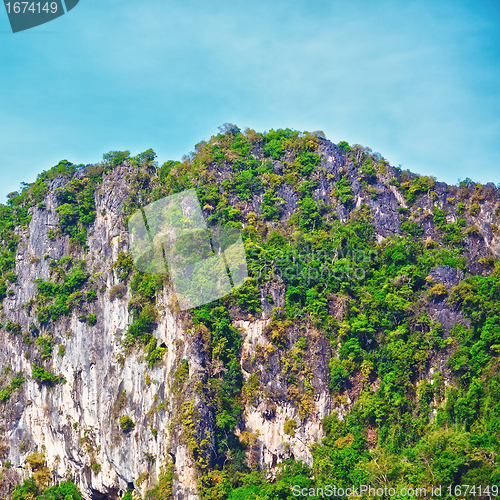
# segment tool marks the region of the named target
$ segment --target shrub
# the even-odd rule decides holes
[[[251,201],[254,195],[262,191],[262,186],[260,177],[256,171],[249,169],[233,174],[233,178],[230,180],[224,181],[224,187],[230,191],[238,195],[239,198],[244,201]]]
[[[469,213],[473,216],[477,216],[480,212],[481,210],[481,206],[477,203],[475,203],[471,205],[469,209]]]
[[[354,195],[350,184],[348,178],[345,176],[335,183],[331,196],[339,201],[343,204],[349,204],[354,199]]]
[[[491,255],[487,256],[489,257],[480,257],[478,260],[479,263],[484,266],[489,267],[493,267],[495,264],[495,257],[494,257]]]
[[[349,371],[345,367],[341,360],[335,357],[332,357],[329,362],[330,374],[330,389],[336,391],[340,391],[344,386],[349,376]]]
[[[98,462],[93,462],[91,465],[91,470],[97,473],[101,470],[101,464],[97,463]]]
[[[164,354],[167,350],[167,347],[157,346],[157,340],[154,336],[150,341],[145,347],[146,355],[146,359],[150,368],[152,368],[157,362],[161,360]]]
[[[15,323],[10,320],[8,320],[6,324],[6,330],[11,333],[15,335],[20,334],[21,332],[21,327],[19,323],[15,322]]]
[[[447,244],[454,246],[461,246],[464,242],[464,235],[462,229],[464,225],[465,221],[462,217],[454,223],[445,224],[442,228],[443,232],[443,241]]]
[[[38,319],[40,323],[45,323],[58,320],[60,317],[71,314],[75,306],[79,304],[85,300],[81,290],[88,280],[89,275],[86,271],[84,261],[73,262],[72,259],[64,258],[59,261],[52,260],[50,264],[51,273],[54,278],[54,282],[40,279],[36,280],[37,286],[37,295],[36,300],[38,308]]]
[[[10,397],[12,393],[12,389],[9,387],[5,388],[0,391],[0,401],[3,402],[7,401]]]
[[[273,189],[269,189],[264,193],[262,203],[260,209],[261,209],[262,217],[267,220],[278,220],[281,212],[281,206],[285,204],[284,200],[276,195],[275,191]]]
[[[160,473],[158,479],[153,488],[146,493],[146,500],[162,500],[172,498],[173,481],[173,477],[174,465],[170,463],[160,468]]]
[[[401,231],[415,237],[420,236],[423,234],[424,230],[419,224],[414,221],[408,220],[407,221],[403,221],[401,224]]]
[[[481,232],[478,226],[477,225],[473,225],[469,227],[468,227],[465,232],[468,235],[472,237],[479,237],[481,236]]]
[[[317,205],[311,197],[307,196],[305,198],[298,202],[299,208],[299,227],[304,231],[319,229],[322,221]]]
[[[242,388],[242,395],[244,396],[245,400],[253,404],[259,394],[259,388],[260,384],[258,375],[254,372],[249,376],[248,380]]]
[[[22,484],[17,486],[12,493],[12,500],[32,500],[38,497],[39,493],[39,489],[35,482],[34,477],[24,479]]]
[[[442,210],[436,207],[434,209],[434,215],[433,220],[437,227],[442,227],[447,224],[446,223],[446,213]]]
[[[151,336],[157,317],[157,310],[153,304],[147,304],[139,310],[134,310],[133,320],[128,329],[127,334],[124,342],[129,345],[132,344],[138,340],[141,340],[145,343],[149,343]]]
[[[402,183],[400,186],[405,196],[405,198],[408,204],[411,205],[415,202],[418,197],[425,193],[430,191],[435,185],[436,180],[434,177],[422,176],[418,176],[413,179]]]
[[[128,253],[121,251],[118,255],[116,260],[113,264],[111,269],[116,270],[119,276],[122,280],[127,278],[132,270],[134,269],[134,263],[132,255]]]
[[[282,158],[285,154],[286,146],[286,140],[298,135],[298,133],[293,131],[290,129],[281,130],[283,129],[279,129],[277,130],[271,130],[266,134],[265,139],[265,145],[263,151],[264,156],[274,158],[272,159],[278,160]]]
[[[3,402],[7,401],[10,397],[15,389],[22,387],[22,386],[25,381],[25,377],[20,374],[13,378],[8,386],[0,391],[0,401]]]
[[[344,141],[340,141],[338,144],[338,147],[344,151],[346,153],[351,151],[351,148],[348,142]]]
[[[260,292],[255,281],[251,279],[247,278],[242,286],[238,287],[235,291],[224,300],[230,306],[238,305],[242,310],[247,311],[253,314],[261,311],[261,305]]]
[[[42,453],[37,452],[33,452],[26,457],[26,463],[29,465],[33,472],[34,482],[37,488],[43,489],[47,487],[51,480],[51,470],[47,467],[45,457]]]
[[[126,161],[130,159],[130,151],[129,150],[125,151],[110,151],[103,155],[103,160],[109,164],[112,168],[116,167]]]
[[[126,400],[127,395],[126,390],[123,390],[120,394],[114,406],[113,413],[115,417],[117,417],[117,413],[120,412],[124,405]]]
[[[20,388],[25,381],[26,379],[21,375],[17,375],[17,376],[13,378],[10,384],[10,387],[13,389]]]
[[[63,481],[58,485],[52,486],[43,492],[41,499],[44,500],[82,500],[82,496],[80,491],[76,485],[71,481]]]
[[[189,376],[189,368],[187,359],[182,359],[179,365],[175,371],[173,375],[173,380],[172,389],[174,393],[178,394],[181,390],[184,383]]]
[[[425,243],[424,244],[426,249],[433,249],[438,247],[440,245],[430,237],[428,237],[425,241]]]
[[[366,178],[368,182],[372,182],[375,180],[376,176],[376,170],[369,156],[368,155],[360,168],[360,172],[364,178]]]
[[[147,472],[142,473],[136,480],[136,486],[140,488],[143,482],[147,481],[149,478],[149,472],[145,471]]]
[[[56,210],[59,215],[59,228],[62,233],[70,236],[70,246],[81,246],[85,247],[88,226],[94,222],[96,215],[95,208],[94,189],[96,184],[100,178],[96,171],[93,173],[91,168],[87,169],[88,176],[83,179],[74,178],[62,188],[56,188],[55,192],[60,205]]]
[[[447,289],[444,285],[440,284],[436,284],[436,285],[432,287],[429,291],[429,293],[432,297],[436,298],[440,298],[448,294],[448,290]]]
[[[63,376],[58,376],[50,372],[44,370],[43,367],[39,366],[35,363],[33,363],[32,368],[32,378],[45,385],[51,386],[58,383],[65,383],[66,381]]]
[[[135,427],[135,423],[133,421],[130,417],[126,415],[122,415],[120,418],[119,424],[121,429],[125,432],[129,432]]]
[[[41,348],[41,354],[42,360],[44,360],[49,359],[52,355],[52,347],[54,343],[54,341],[50,333],[46,335],[48,336],[41,336],[37,338],[35,343]]]
[[[286,420],[284,424],[284,433],[291,436],[295,436],[295,430],[297,426],[297,424],[295,420]]]
[[[117,285],[113,286],[114,287],[110,290],[109,297],[112,302],[115,298],[121,299],[126,295],[127,291],[127,287],[125,283],[118,283]]]

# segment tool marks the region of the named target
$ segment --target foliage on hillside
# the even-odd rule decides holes
[[[17,486],[12,493],[12,500],[82,500],[82,496],[77,486],[70,480],[61,482],[60,484],[52,486],[48,488],[41,486],[35,475],[24,480],[22,484]],[[35,474],[41,470],[39,464],[35,464],[32,468],[35,470]]]
[[[484,274],[468,277],[450,290],[430,279],[429,272],[438,265],[462,271],[466,266],[465,243],[481,233],[471,219],[479,214],[484,199],[497,200],[497,192],[468,180],[455,187],[455,195],[423,214],[419,203],[423,197],[436,200],[436,179],[391,168],[380,155],[358,145],[338,144],[355,169],[355,177],[342,167],[337,176],[325,172],[319,147],[322,134],[279,129],[263,134],[226,124],[217,135],[196,145],[194,152],[179,161],[170,160],[157,169],[152,149],[131,158],[129,151],[108,153],[101,164],[88,167],[81,179],[74,176],[83,168],[64,161],[9,198],[7,206],[0,206],[0,298],[6,297],[9,283],[15,282],[16,227],[28,225],[30,206],[42,209],[49,182],[62,174],[72,179],[56,192],[60,220],[58,237],[69,236],[79,250],[85,250],[87,230],[95,219],[94,191],[106,172],[123,164],[137,167],[127,179],[131,190],[124,209],[125,218],[145,204],[186,189],[195,188],[208,223],[241,228],[250,272],[245,285],[221,300],[197,308],[190,313],[191,328],[202,337],[213,372],[200,392],[213,408],[216,425],[215,435],[197,439],[193,430],[197,417],[190,401],[184,401],[180,417],[200,476],[200,494],[204,500],[292,499],[291,486],[312,487],[381,484],[393,486],[452,484],[491,484],[500,481],[500,318],[500,263],[492,257],[484,257]],[[265,307],[259,291],[269,284],[284,287],[285,306],[273,309],[271,323],[265,332],[271,344],[262,359],[274,355],[286,384],[288,398],[297,406],[301,421],[287,421],[285,433],[291,439],[310,414],[315,397],[311,366],[307,365],[311,342],[303,332],[314,330],[326,338],[333,354],[329,362],[329,388],[337,409],[347,410],[347,394],[357,382],[356,402],[342,421],[333,415],[324,418],[325,439],[314,447],[312,467],[292,458],[281,465],[279,475],[271,482],[248,458],[257,437],[237,432],[244,406],[265,397],[259,385],[259,371],[255,371],[245,384],[241,364],[242,335],[232,322],[234,313],[250,319]],[[168,277],[135,271],[130,255],[122,252],[112,267],[119,283],[109,294],[120,299],[130,288],[132,321],[124,338],[124,346],[143,345],[149,368],[161,361],[166,348],[157,345],[153,332],[160,314],[155,303]],[[85,267],[74,258],[51,263],[51,280],[37,282],[37,305],[40,324],[58,320],[94,298]],[[359,181],[362,192],[377,199],[377,181],[400,191],[401,235],[378,242],[369,205],[355,202],[353,178]],[[470,319],[470,328],[456,325],[447,336],[441,324],[431,319],[430,310],[446,301]],[[326,200],[317,201],[312,191],[326,179],[329,190]],[[176,373],[176,395],[190,373],[186,365]],[[56,383],[37,365],[33,365],[34,377],[45,383]],[[297,196],[297,209],[285,218],[289,191]],[[424,226],[432,228],[441,242],[423,238]],[[435,366],[438,359],[446,359],[451,379]],[[341,222],[335,211],[348,210],[347,220]],[[292,328],[302,333],[292,342]],[[216,449],[208,450],[213,437]],[[266,305],[274,305],[269,294]]]
[[[239,373],[238,346],[225,334],[223,345],[236,347],[225,356],[225,370],[217,397],[217,420],[224,432],[216,440],[226,448],[224,469],[204,472],[200,490],[204,498],[256,498],[257,490],[260,498],[291,498],[290,484],[323,485],[332,483],[344,486],[376,483],[384,479],[393,485],[483,483],[500,480],[500,469],[495,457],[500,450],[498,419],[500,415],[496,369],[500,350],[496,331],[500,326],[497,313],[500,303],[498,270],[487,277],[472,277],[450,292],[451,304],[475,304],[477,311],[463,310],[470,317],[483,310],[482,323],[474,323],[471,331],[456,327],[448,338],[443,335],[442,326],[429,318],[427,307],[444,296],[427,278],[432,267],[443,265],[462,270],[466,263],[463,253],[465,220],[449,223],[444,212],[436,207],[432,217],[437,231],[443,234],[444,246],[438,247],[421,240],[421,225],[402,211],[404,236],[376,244],[368,206],[352,211],[348,223],[340,223],[330,209],[310,197],[316,166],[311,170],[298,168],[301,148],[314,152],[317,136],[309,136],[306,142],[281,130],[279,135],[253,137],[251,133],[227,132],[197,146],[196,153],[184,162],[166,166],[162,178],[170,192],[196,186],[194,171],[202,180],[199,192],[211,220],[235,226],[244,223],[244,236],[253,291],[238,303],[245,310],[255,309],[258,286],[269,280],[283,281],[286,286],[286,309],[275,312],[275,324],[313,325],[329,338],[335,354],[330,363],[332,396],[341,402],[352,378],[359,377],[363,387],[356,404],[342,423],[330,416],[324,421],[328,437],[313,450],[313,467],[291,462],[275,482],[268,485],[261,473],[249,469],[240,444],[230,436],[240,414],[245,392]],[[282,206],[275,189],[284,182],[295,189],[301,197],[297,213],[272,230],[264,221],[278,220]],[[352,158],[369,184],[385,168],[384,161],[365,149],[351,148]],[[410,206],[422,195],[431,194],[436,180],[402,173],[401,189]],[[194,312],[194,317],[211,317],[204,325],[213,336],[212,349],[219,354],[221,320],[213,321],[215,312],[236,302],[237,297],[230,297]],[[308,413],[307,398],[312,389],[299,364],[289,377],[289,394],[298,394],[297,403],[305,419]],[[455,351],[448,364],[456,376],[451,386],[445,387],[442,372],[436,371],[429,381],[421,377],[439,357],[447,356],[450,348]],[[289,345],[285,326],[281,337],[276,326],[276,347],[291,356],[307,350],[307,346]],[[251,199],[262,194],[261,214],[242,214],[242,205],[227,202],[234,196],[243,203]],[[352,199],[347,176],[336,182],[332,197],[347,205]],[[212,161],[234,172],[220,189],[210,177]],[[332,296],[347,305],[343,319],[334,318],[329,308]],[[262,149],[262,167],[255,166],[255,159],[247,155],[256,148],[245,144],[251,137]],[[282,174],[276,172],[266,158],[283,161]],[[483,302],[487,292],[492,318]]]

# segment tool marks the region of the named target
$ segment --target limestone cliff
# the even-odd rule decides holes
[[[87,499],[119,498],[131,487],[143,496],[167,466],[173,474],[173,499],[198,499],[198,480],[203,471],[200,463],[216,463],[221,458],[216,450],[216,414],[205,385],[223,369],[211,357],[203,329],[194,328],[189,312],[179,312],[168,280],[153,299],[158,313],[152,332],[163,355],[157,363],[148,363],[143,346],[123,344],[132,319],[131,288],[113,263],[130,249],[125,209],[133,198],[140,206],[142,192],[153,192],[160,184],[159,169],[152,164],[135,166],[127,158],[104,172],[93,193],[96,218],[89,226],[85,247],[73,244],[60,228],[58,189],[75,180],[87,181],[89,166],[51,180],[42,202],[29,207],[31,219],[27,227],[16,226],[18,239],[14,272],[17,276],[3,301],[0,358],[5,388],[17,373],[26,379],[1,405],[4,461],[12,466],[4,469],[3,496],[7,496],[14,482],[33,473],[25,459],[36,450],[43,454],[54,481],[71,476]],[[329,362],[336,348],[312,321],[307,327],[292,323],[283,326],[288,343],[279,346],[273,343],[273,310],[285,307],[285,285],[279,276],[260,288],[260,307],[252,314],[235,305],[231,311],[233,324],[242,336],[240,364],[246,382],[256,373],[259,387],[243,400],[245,405],[234,434],[250,442],[246,448],[248,463],[268,468],[271,478],[278,462],[291,456],[312,464],[311,446],[323,438],[322,418],[334,412],[342,418],[356,401],[365,382],[360,372],[353,373],[341,395],[331,393]],[[317,135],[317,152],[322,160],[310,175],[315,182],[309,188],[312,200],[330,207],[343,224],[358,210],[369,210],[377,242],[402,235],[402,222],[410,219],[423,230],[418,238],[441,246],[443,235],[436,226],[435,208],[444,209],[447,224],[459,219],[458,200],[476,195],[479,208],[464,215],[468,227],[476,226],[465,236],[464,253],[468,263],[464,272],[437,266],[430,274],[434,281],[452,289],[469,273],[480,274],[487,270],[487,258],[500,256],[500,234],[494,226],[499,195],[495,186],[461,188],[438,182],[419,192],[410,207],[402,187],[405,174],[384,162],[367,184],[354,155]],[[80,290],[83,295],[95,290],[95,300],[76,300],[74,308],[54,321],[40,322],[37,280],[53,281],[57,266],[68,272],[80,260],[89,276]],[[306,338],[300,363],[309,370],[310,391],[293,393],[283,366],[299,338]],[[276,184],[275,194],[282,201],[278,218],[260,223],[271,229],[283,226],[299,210],[301,195],[290,183]],[[469,323],[446,299],[426,304],[430,316],[441,323],[446,337],[455,323]],[[242,200],[231,194],[228,201],[239,209],[243,228],[262,213],[263,192]],[[446,362],[453,347],[445,348],[420,375],[429,378],[437,368],[451,378]],[[219,186],[231,176],[230,163],[212,163],[207,170]],[[342,322],[347,306],[341,296],[327,297],[330,315]],[[332,194],[341,179],[347,179],[353,201],[346,204]],[[285,175],[286,156],[271,161],[275,175]],[[50,380],[34,376],[34,365],[59,378]],[[187,360],[188,377],[176,376],[183,360]],[[257,143],[251,154],[262,159],[262,146]],[[119,426],[122,416],[128,416],[132,424]],[[285,433],[287,422],[294,422],[295,428]],[[201,451],[193,455],[193,438]],[[375,387],[379,382],[376,376],[367,382]],[[215,207],[204,207],[207,216]],[[73,260],[57,264],[70,255]]]

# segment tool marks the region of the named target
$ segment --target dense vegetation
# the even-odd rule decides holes
[[[82,500],[82,496],[76,485],[71,481],[64,481],[58,484],[45,489],[36,476],[24,480],[22,484],[16,487],[12,493],[12,500],[33,500],[37,499],[44,500]]]
[[[128,152],[108,152],[101,164],[88,167],[82,180],[73,175],[83,168],[64,161],[10,197],[7,206],[0,206],[0,297],[8,297],[8,285],[17,281],[13,271],[17,239],[14,229],[29,224],[29,207],[43,209],[49,181],[59,175],[74,176],[56,194],[60,224],[55,238],[67,235],[78,252],[86,252],[87,230],[95,219],[94,191],[104,174],[124,163],[137,167],[127,180],[132,190],[123,210],[126,218],[143,205],[182,190],[196,188],[207,222],[242,229],[250,277],[243,286],[219,301],[196,308],[187,315],[190,332],[201,336],[208,358],[207,383],[194,382],[194,390],[209,403],[215,420],[215,435],[195,433],[200,421],[192,399],[181,400],[189,379],[188,361],[183,360],[174,375],[174,393],[179,400],[179,418],[200,476],[200,496],[207,500],[294,499],[291,487],[323,488],[328,484],[343,488],[365,484],[399,487],[468,484],[486,485],[500,482],[500,262],[491,256],[481,258],[482,274],[470,275],[450,290],[430,277],[431,269],[441,265],[456,271],[467,269],[466,242],[482,236],[475,219],[484,201],[498,202],[497,191],[466,179],[446,195],[446,203],[438,203],[436,179],[391,168],[383,157],[369,149],[343,142],[338,144],[355,174],[344,165],[336,173],[326,172],[320,152],[322,132],[302,133],[288,129],[261,133],[227,124],[211,140],[197,144],[193,153],[179,161],[169,161],[157,167],[152,149],[132,158]],[[279,368],[277,374],[286,386],[286,397],[296,405],[301,421],[287,420],[283,433],[292,439],[313,410],[315,391],[311,330],[326,337],[330,351],[328,384],[335,407],[346,415],[342,421],[333,414],[323,420],[326,437],[312,449],[312,466],[291,458],[283,462],[273,482],[251,457],[259,436],[238,429],[245,407],[273,397],[260,382],[271,363]],[[109,293],[110,299],[122,298],[129,289],[132,319],[123,341],[125,348],[142,345],[149,369],[162,359],[166,348],[158,345],[153,333],[160,315],[155,301],[169,277],[135,271],[131,255],[122,251],[112,268],[118,283]],[[38,281],[36,305],[40,325],[47,325],[95,300],[97,293],[82,260],[69,257],[51,263],[51,281]],[[378,242],[369,204],[355,204],[355,181],[366,199],[377,200],[382,185],[397,188],[405,202],[400,204],[401,234]],[[269,342],[265,352],[257,352],[250,377],[245,383],[241,366],[242,333],[233,325],[234,315],[251,319],[266,307],[272,309],[271,321],[265,332]],[[456,325],[448,334],[429,312],[446,303],[470,320],[470,327]],[[167,465],[150,496],[157,499],[170,497],[173,465]],[[13,500],[61,495],[38,490],[27,479]],[[63,381],[33,362],[33,378],[48,385]],[[261,289],[284,289],[284,307],[277,308],[270,293],[261,301]],[[25,381],[20,375],[0,392],[1,401]],[[136,424],[126,415],[118,422],[123,432],[130,432]],[[328,186],[328,197],[320,201],[312,194],[319,185]],[[287,214],[287,197],[291,191],[297,199],[296,210]],[[91,326],[99,319],[90,314],[81,318]],[[436,368],[440,359],[447,359],[445,370]],[[424,228],[431,228],[433,237],[423,238]],[[341,210],[349,215],[342,222],[337,215]],[[423,207],[422,199],[431,200],[431,209]],[[50,357],[50,344],[40,345]],[[490,231],[499,232],[495,222]]]
[[[498,463],[500,403],[498,368],[499,341],[500,265],[490,258],[488,275],[470,277],[451,291],[429,279],[429,270],[440,265],[464,270],[463,244],[473,230],[463,217],[449,223],[443,209],[435,206],[431,217],[443,244],[422,240],[422,222],[408,209],[401,208],[403,237],[390,238],[377,245],[368,205],[352,211],[353,192],[346,173],[335,181],[332,199],[351,208],[348,223],[338,222],[330,206],[315,201],[310,194],[318,180],[318,135],[282,130],[263,135],[228,128],[209,142],[198,144],[195,154],[181,163],[166,163],[160,172],[168,193],[196,186],[210,221],[242,227],[252,280],[231,296],[193,312],[194,323],[208,329],[213,360],[221,360],[226,368],[221,377],[210,381],[209,394],[216,403],[218,455],[224,457],[223,468],[202,467],[201,493],[203,498],[292,498],[290,484],[320,487],[330,483],[343,487],[365,484],[388,484],[396,486],[447,484],[489,484],[500,481],[500,468]],[[345,393],[355,379],[363,385],[356,403],[342,422],[332,415],[323,421],[328,436],[313,449],[313,467],[289,460],[274,483],[267,484],[264,471],[251,470],[243,450],[251,448],[251,437],[242,434],[237,441],[234,434],[244,403],[259,394],[258,373],[244,385],[239,362],[240,336],[232,329],[227,309],[235,305],[253,314],[261,307],[258,291],[268,281],[283,281],[286,287],[286,309],[276,310],[268,335],[275,348],[288,356],[278,356],[287,381],[289,397],[296,402],[302,417],[306,419],[312,407],[311,371],[304,360],[309,345],[304,336],[291,346],[286,331],[292,327],[313,326],[329,338],[334,355],[330,362],[330,389],[339,406],[346,404]],[[341,144],[359,170],[363,189],[373,194],[376,176],[387,171],[387,162],[369,149]],[[428,308],[449,296],[451,306],[460,307],[472,321],[470,329],[458,326],[445,338],[441,325],[429,319]],[[423,195],[434,195],[435,179],[398,171],[391,184],[399,186],[410,208]],[[280,217],[284,204],[276,188],[286,183],[299,194],[298,210],[284,222]],[[439,357],[447,357],[450,349],[454,352],[447,365],[455,376],[447,387],[441,370],[422,379]],[[219,187],[211,182],[209,165],[230,165],[232,173]],[[460,184],[459,197],[466,202],[464,189],[482,199],[491,195],[485,187],[468,182]],[[260,214],[243,211],[244,203],[261,194]],[[331,302],[344,305],[345,312],[340,319],[331,314]],[[478,215],[473,199],[471,205],[461,204],[472,215]],[[253,154],[256,142],[263,149],[260,162]],[[293,435],[297,422],[290,421],[285,433]],[[281,160],[281,171],[273,167],[272,160]],[[271,226],[264,221],[280,221]]]

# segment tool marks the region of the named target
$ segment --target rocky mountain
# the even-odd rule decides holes
[[[494,183],[483,186],[467,179],[455,187],[390,166],[381,155],[359,145],[333,144],[320,133],[300,133],[287,129],[263,134],[226,125],[217,136],[198,144],[189,156],[158,166],[151,150],[131,158],[129,152],[109,152],[98,165],[76,165],[64,160],[15,194],[1,208],[1,369],[2,497],[29,498],[18,484],[34,476],[33,497],[38,497],[49,485],[71,480],[86,498],[234,498],[274,498],[293,498],[291,486],[382,484],[490,484],[499,479],[500,382],[498,378],[500,283],[500,194]],[[195,187],[207,222],[241,229],[250,273],[246,283],[227,297],[191,310],[180,312],[169,275],[140,273],[134,267],[127,221],[136,210],[168,195]]]

